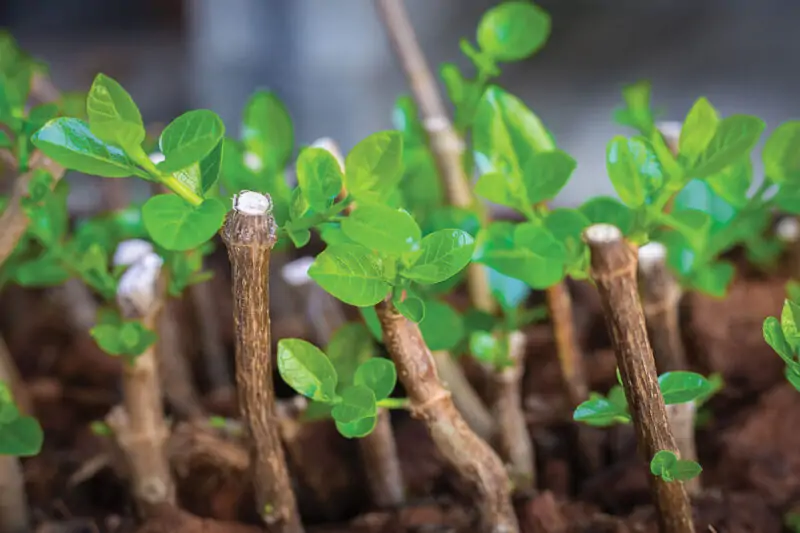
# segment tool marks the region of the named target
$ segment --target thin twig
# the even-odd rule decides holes
[[[679,453],[671,431],[664,401],[659,388],[653,354],[647,336],[644,314],[640,303],[637,284],[637,254],[625,241],[619,228],[605,224],[595,224],[584,231],[584,238],[591,250],[591,276],[598,288],[603,309],[614,348],[623,386],[632,417],[640,453],[649,462],[659,451],[668,450]],[[683,483],[677,481],[667,482],[660,477],[650,476],[651,491],[658,514],[660,533],[694,533],[691,505]]]
[[[376,309],[381,325],[385,344],[398,369],[398,374],[408,396],[412,415],[424,421],[439,452],[461,477],[470,484],[477,494],[477,505],[482,524],[481,531],[492,533],[517,533],[519,529],[515,513],[511,503],[509,481],[501,460],[488,445],[469,428],[453,403],[450,392],[441,384],[432,355],[422,338],[418,325],[406,319],[389,300],[376,305]]]
[[[420,112],[422,124],[428,135],[430,145],[440,176],[444,183],[449,202],[456,207],[477,209],[482,217],[486,218],[485,209],[472,194],[470,180],[465,171],[463,161],[465,145],[453,126],[447,112],[435,79],[420,46],[402,0],[376,0],[377,9],[396,56],[402,67]],[[477,309],[490,313],[494,312],[496,306],[489,287],[487,271],[483,266],[476,263],[468,267],[468,289],[472,302]]]
[[[271,530],[282,533],[302,533],[303,529],[288,471],[275,410],[269,300],[269,267],[272,249],[275,243],[276,224],[271,213],[271,201],[268,196],[246,191],[234,197],[234,207],[229,213],[221,232],[231,261],[236,335],[236,379],[242,419],[247,429],[254,476],[255,494],[258,514]]]
[[[133,487],[132,491],[141,513],[145,517],[149,516],[160,503],[175,504],[175,486],[165,448],[169,435],[169,429],[163,413],[161,385],[155,347],[151,346],[124,367],[123,382],[123,393],[124,407],[117,407],[107,416],[107,421],[113,432],[117,443],[125,457]],[[155,330],[158,323],[158,317],[164,303],[165,279],[161,272],[162,259],[156,254],[150,253],[129,267],[120,280],[117,299],[121,314],[126,320],[141,320],[146,329]]]

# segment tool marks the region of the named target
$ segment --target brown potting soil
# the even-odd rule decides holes
[[[47,435],[42,454],[23,461],[31,510],[39,533],[115,532],[168,533],[246,533],[260,531],[247,475],[248,456],[238,442],[191,423],[176,424],[170,448],[179,488],[181,510],[165,507],[145,524],[138,524],[123,473],[115,469],[106,438],[93,433],[89,427],[119,401],[118,384],[121,362],[104,355],[85,333],[71,331],[45,291],[10,289],[4,292],[2,331],[25,380],[27,392]],[[705,406],[704,422],[696,435],[704,492],[693,501],[697,532],[780,533],[784,515],[798,503],[800,489],[800,394],[784,381],[782,363],[761,338],[763,318],[780,313],[786,278],[776,275],[769,278],[741,274],[724,301],[689,293],[684,299],[684,330],[692,369],[705,373],[720,372],[726,387]],[[580,429],[570,422],[570,408],[563,399],[553,341],[546,323],[529,327],[524,402],[537,453],[539,493],[515,501],[523,533],[625,533],[658,531],[649,497],[647,464],[637,456],[631,428]],[[309,531],[376,533],[474,531],[474,508],[460,482],[440,459],[422,424],[403,413],[392,413],[410,504],[401,510],[371,510],[355,442],[339,437],[331,423],[323,421],[301,425],[293,435],[294,454],[288,454],[300,506]],[[603,392],[615,383],[615,363],[592,287],[575,286],[577,316],[591,389]],[[273,338],[302,333],[302,323],[275,312]],[[230,309],[227,282],[221,274],[212,283],[221,309]],[[201,375],[196,336],[187,332],[185,345],[197,375]],[[206,403],[217,413],[232,414],[236,407],[217,398]],[[232,327],[222,326],[226,345],[232,346]]]

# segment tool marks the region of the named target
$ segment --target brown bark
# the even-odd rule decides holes
[[[388,300],[376,305],[376,310],[381,323],[384,341],[391,356],[397,367],[399,377],[408,395],[412,415],[425,423],[438,450],[460,476],[471,485],[477,494],[477,504],[482,523],[481,531],[496,533],[510,533],[519,531],[517,520],[510,499],[510,484],[502,463],[494,451],[469,428],[453,403],[450,392],[441,384],[431,352],[425,344],[417,325],[403,317]]]
[[[667,406],[667,413],[671,429],[674,435],[680,458],[685,460],[698,461],[695,440],[695,428],[696,406],[694,402],[686,402],[688,403],[676,404]],[[699,495],[702,491],[701,479],[699,476],[684,482],[689,496],[694,496]]]
[[[123,395],[123,406],[114,407],[107,417],[107,422],[113,431],[117,445],[123,453],[131,479],[133,495],[143,516],[148,517],[156,506],[164,503],[175,504],[175,486],[166,452],[169,430],[163,413],[161,389],[155,345],[151,347],[124,366],[122,383]],[[151,292],[153,298],[144,298],[140,295],[148,293],[147,288],[139,295],[123,291],[122,281],[117,298],[122,316],[126,319],[141,320],[146,328],[157,331],[158,318],[163,305],[165,288],[164,276],[154,274],[152,281],[141,275],[137,284],[147,282],[159,285]],[[134,271],[135,265],[125,273],[130,275],[149,274]]]
[[[670,427],[663,399],[658,384],[654,358],[647,336],[644,316],[639,299],[637,283],[637,255],[635,250],[625,242],[618,228],[605,224],[595,224],[584,231],[584,238],[591,250],[591,277],[597,286],[635,430],[640,453],[649,462],[658,451],[667,450],[678,452]],[[684,485],[680,482],[667,482],[657,476],[650,476],[651,493],[659,516],[660,533],[694,533],[692,511]]]
[[[303,529],[291,483],[281,442],[279,426],[275,411],[269,301],[269,269],[271,253],[276,240],[276,225],[271,212],[271,199],[256,193],[244,192],[234,198],[234,207],[229,213],[221,232],[231,262],[236,336],[236,379],[240,409],[248,437],[252,462],[257,510],[265,523],[274,531],[284,533],[302,533]]]
[[[194,383],[192,370],[187,360],[181,337],[180,326],[176,318],[176,306],[178,302],[170,298],[166,301],[166,306],[159,319],[159,337],[156,346],[160,374],[164,391],[167,401],[179,418],[186,419],[200,419],[206,415]]]
[[[514,331],[509,334],[508,343],[508,354],[512,365],[494,372],[492,413],[498,425],[497,442],[497,449],[500,456],[504,461],[515,490],[522,493],[530,492],[536,488],[534,449],[522,407],[521,396],[521,381],[525,351],[525,335],[519,331]]]
[[[639,249],[639,283],[643,308],[646,319],[650,342],[652,346],[658,373],[687,369],[686,352],[680,332],[679,317],[679,305],[682,294],[681,288],[666,264],[666,249],[660,243],[651,243]]]
[[[552,323],[564,388],[571,407],[575,407],[588,398],[588,387],[585,377],[582,354],[575,331],[572,309],[572,301],[567,284],[562,282],[551,287],[546,290],[547,302]]]
[[[453,401],[470,428],[481,438],[488,442],[494,438],[497,430],[497,424],[489,410],[475,389],[464,374],[462,368],[448,351],[435,351],[433,355],[442,384],[451,392]]]
[[[199,331],[201,348],[207,376],[212,393],[217,396],[223,397],[235,394],[231,373],[228,366],[228,354],[222,338],[218,324],[218,318],[209,281],[189,286],[188,291],[195,312],[196,324]]]
[[[402,67],[419,110],[421,120],[426,131],[437,168],[444,184],[449,202],[456,207],[474,208],[483,213],[483,208],[472,194],[470,180],[464,169],[463,158],[465,145],[453,126],[447,112],[436,82],[417,39],[402,0],[376,0],[376,6],[395,54]],[[486,269],[477,263],[468,267],[468,289],[473,305],[478,309],[492,313],[496,307],[490,291]]]

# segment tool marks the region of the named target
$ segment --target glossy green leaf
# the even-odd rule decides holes
[[[631,419],[626,409],[621,409],[618,404],[598,395],[594,395],[594,397],[580,404],[575,410],[573,414],[574,421],[582,422],[588,425],[599,427],[605,427],[621,423],[628,423]]]
[[[467,233],[461,230],[454,229],[452,230],[440,230],[428,235],[421,240],[419,254],[411,267],[402,271],[401,275],[409,279],[425,284],[431,284],[443,281],[453,276],[467,266],[473,253],[474,247],[474,239]]]
[[[426,310],[424,302],[419,298],[415,296],[408,296],[402,297],[401,293],[396,293],[393,296],[392,302],[400,313],[410,321],[417,323],[423,320],[425,315]]]
[[[374,358],[365,362],[359,366],[355,373],[354,384],[363,386],[373,391],[376,402],[382,400],[390,396],[396,385],[397,379],[397,375],[395,366],[393,362],[384,358]]]
[[[334,421],[337,429],[341,435],[347,438],[359,438],[364,437],[369,434],[375,429],[377,422],[377,416],[360,419],[350,423],[342,423],[338,421]]]
[[[479,196],[493,203],[522,211],[522,204],[526,201],[521,179],[517,176],[511,174],[498,172],[490,172],[480,176],[474,187],[474,193]]]
[[[744,115],[734,115],[721,120],[718,124],[715,134],[704,151],[690,163],[684,163],[687,173],[695,178],[702,178],[710,176],[722,170],[727,166],[740,160],[750,152],[757,142],[765,126],[764,122],[757,117]]]
[[[476,162],[483,174],[495,172],[521,178],[528,160],[535,152],[555,150],[555,146],[549,134],[539,118],[520,100],[497,86],[490,86],[484,93],[476,110],[473,140]]]
[[[262,165],[269,171],[275,172],[282,171],[288,164],[294,149],[294,131],[291,118],[285,106],[273,92],[265,91],[257,91],[251,96],[244,109],[242,131],[242,139],[246,151],[252,153],[260,159]]]
[[[341,223],[341,229],[349,239],[368,248],[382,253],[398,255],[418,249],[422,238],[420,228],[408,212],[400,209],[396,209],[380,204],[360,204]]]
[[[794,363],[794,350],[785,337],[781,326],[781,322],[775,317],[767,317],[763,324],[763,336],[765,340],[774,351],[788,364]]]
[[[93,327],[90,331],[91,336],[102,350],[112,356],[138,356],[155,343],[157,337],[155,333],[144,327],[143,323],[136,321],[130,321],[117,324],[100,324]]]
[[[362,307],[358,309],[360,314],[364,320],[365,324],[373,337],[378,342],[383,342],[382,328],[376,311],[374,307]]]
[[[159,139],[159,146],[166,159],[158,165],[160,170],[167,173],[173,173],[191,166],[202,161],[215,149],[220,149],[220,155],[215,158],[219,166],[221,159],[221,145],[225,130],[224,124],[218,115],[212,111],[201,109],[187,112],[174,119],[163,131]]]
[[[523,168],[523,177],[528,203],[533,205],[555,198],[568,181],[577,165],[574,159],[565,152],[558,150],[539,152],[532,155]]]
[[[685,481],[696,477],[702,472],[702,468],[697,462],[686,460],[680,460],[675,453],[668,450],[663,450],[656,453],[651,461],[650,468],[652,474],[668,482],[679,481]]]
[[[544,220],[544,226],[564,247],[567,253],[568,268],[572,274],[577,274],[579,270],[584,269],[588,266],[588,248],[582,239],[583,231],[593,223],[580,211],[576,209],[568,209],[560,208],[549,212]]]
[[[666,450],[661,450],[655,454],[650,464],[650,469],[652,474],[659,477],[663,477],[668,471],[674,467],[678,460],[677,455],[673,452]]]
[[[330,340],[325,350],[338,375],[338,382],[340,387],[352,385],[357,367],[375,355],[376,350],[374,341],[368,328],[362,323],[348,323],[336,330]]]
[[[800,391],[800,365],[796,362],[792,362],[791,364],[787,365],[785,369],[784,374],[787,380],[795,389],[795,390]]]
[[[716,110],[705,97],[701,97],[695,103],[689,112],[685,120],[681,130],[679,142],[679,152],[681,157],[690,160],[697,157],[705,151],[714,136],[718,126],[719,119]]]
[[[115,80],[103,74],[97,74],[89,91],[86,103],[86,108],[91,130],[96,136],[106,142],[120,146],[128,150],[134,150],[139,148],[145,137],[145,130],[140,111],[127,91]]]
[[[766,141],[762,154],[766,177],[776,183],[790,182],[795,183],[800,181],[800,121],[786,121],[776,128]]]
[[[335,157],[326,149],[309,147],[302,150],[297,160],[296,169],[298,184],[310,207],[318,212],[324,211],[330,206],[342,189],[344,177],[339,164]]]
[[[345,183],[348,193],[359,199],[376,200],[381,200],[386,198],[392,189],[396,187],[403,173],[403,164],[402,160],[403,142],[402,136],[396,131],[383,131],[372,134],[358,143],[349,153],[346,158],[346,168]]]
[[[170,194],[162,194],[150,198],[142,208],[142,213],[144,224],[149,234],[156,243],[168,250],[179,251],[189,250],[198,246],[212,238],[223,224],[227,211],[225,207],[219,200],[212,198],[206,200],[198,206],[193,206],[187,203],[178,196]]]
[[[676,210],[663,217],[665,223],[670,227],[683,234],[686,240],[695,251],[699,252],[705,249],[711,228],[712,222],[711,216],[707,213],[703,211],[692,209]]]
[[[604,196],[599,196],[589,200],[580,207],[579,211],[589,220],[591,224],[598,224],[602,223],[616,226],[626,235],[631,231],[634,221],[634,215],[633,211],[616,199]]]
[[[427,300],[425,316],[419,324],[420,331],[427,346],[433,351],[450,350],[457,346],[465,336],[465,329],[462,317],[449,304],[436,300]]]
[[[459,229],[475,237],[480,229],[480,222],[475,212],[469,209],[450,206],[441,206],[431,213],[427,218],[423,227],[423,233],[426,235],[439,230],[448,229]]]
[[[751,185],[753,172],[752,163],[749,157],[726,167],[720,172],[706,178],[705,181],[712,190],[721,198],[729,204],[737,208],[743,208],[748,202],[747,193]]]
[[[652,90],[650,82],[646,80],[642,80],[624,87],[622,91],[623,99],[626,105],[625,109],[620,109],[615,112],[615,119],[618,123],[635,128],[644,135],[650,135],[654,127],[654,119],[653,112],[651,108],[651,96]]]
[[[702,469],[701,465],[694,461],[688,460],[678,460],[674,466],[670,469],[670,477],[676,481],[686,481],[694,478],[698,476],[702,473]]]
[[[662,374],[658,379],[659,386],[666,405],[685,403],[693,401],[707,394],[711,389],[711,383],[703,376],[694,372],[680,371],[673,371]]]
[[[41,450],[44,439],[43,431],[37,420],[29,416],[20,416],[0,426],[0,455],[5,455],[23,457],[33,456],[38,454]]]
[[[647,201],[649,193],[659,187],[663,181],[664,173],[660,163],[652,150],[642,138],[628,138],[616,135],[608,145],[606,157],[606,165],[608,174],[616,192],[628,207],[637,208],[641,206]]]
[[[137,170],[134,164],[120,148],[103,142],[91,132],[87,123],[79,119],[69,118],[58,118],[48,122],[45,126],[35,133],[32,138],[33,144],[48,156],[66,168],[89,174],[106,177],[125,177],[137,174]]]
[[[332,402],[336,396],[337,374],[331,362],[322,351],[309,342],[299,339],[281,339],[278,343],[277,365],[280,376],[287,384],[300,394],[317,401]]]
[[[70,275],[59,259],[53,255],[46,254],[38,258],[20,263],[14,270],[13,278],[14,282],[24,287],[43,287],[60,285],[69,279]]]
[[[328,292],[345,303],[359,307],[375,305],[383,299],[392,287],[385,279],[384,274],[385,268],[382,260],[368,249],[360,245],[341,244],[329,247],[318,256],[309,270],[309,275]]]
[[[786,341],[792,348],[795,352],[800,346],[800,305],[790,300],[784,300],[780,321],[783,334]]]
[[[477,40],[482,50],[497,60],[507,62],[521,60],[531,55],[542,47],[550,34],[550,17],[548,13],[539,7],[527,1],[509,1],[500,4],[488,10],[483,16],[479,24],[477,32]]]
[[[694,209],[708,214],[711,219],[711,231],[714,232],[720,228],[727,225],[737,214],[736,210],[732,205],[717,194],[714,191],[706,181],[696,179],[691,181],[675,196],[672,207],[676,210],[683,210]]]
[[[342,424],[349,424],[365,418],[375,417],[377,413],[376,399],[375,395],[371,389],[363,385],[356,385],[347,388],[342,391],[340,399],[333,408],[332,413],[333,419]]]

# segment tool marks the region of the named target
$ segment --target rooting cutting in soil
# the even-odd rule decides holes
[[[0,34],[0,148],[4,191],[0,213],[0,532],[318,532],[665,533],[800,531],[800,430],[790,422],[800,416],[800,194],[800,121],[784,121],[765,138],[762,176],[755,177],[751,158],[766,124],[754,115],[721,116],[706,98],[698,98],[682,122],[657,122],[647,81],[627,85],[614,119],[634,132],[612,138],[606,148],[606,173],[618,197],[597,196],[574,208],[552,207],[578,165],[527,104],[496,83],[504,65],[529,60],[544,46],[552,29],[549,13],[527,0],[501,1],[482,16],[474,40],[460,41],[472,74],[449,62],[438,68],[441,91],[401,0],[375,0],[375,13],[411,90],[393,108],[394,128],[369,134],[344,155],[330,137],[297,147],[290,114],[275,92],[258,90],[246,101],[237,138],[212,110],[188,110],[161,128],[149,128],[132,96],[114,78],[98,73],[87,93],[59,93],[43,64],[22,51],[9,33]],[[72,172],[101,177],[107,201],[93,213],[77,215],[68,208]],[[128,177],[150,182],[151,195],[142,205],[129,199]]]

